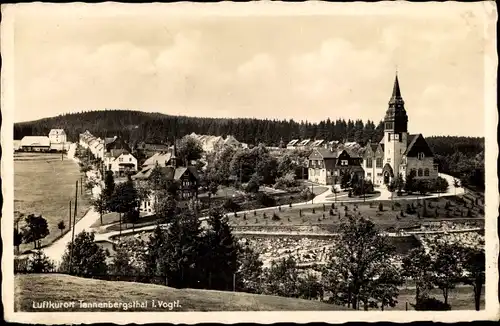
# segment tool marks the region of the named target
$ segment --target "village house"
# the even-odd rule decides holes
[[[159,155],[154,159],[145,164],[141,170],[136,174],[132,176],[132,180],[140,184],[148,182],[154,169],[157,168],[161,169],[167,180],[177,182],[179,187],[178,192],[181,201],[188,200],[198,197],[199,177],[195,167],[191,166],[184,167],[180,166],[175,154],[175,146],[173,152],[168,156]],[[154,213],[154,204],[156,199],[156,195],[153,191],[146,200],[141,201],[140,206],[140,211],[147,213]],[[166,165],[163,165],[164,161]]]
[[[159,166],[164,167],[169,165],[172,157],[172,153],[170,151],[166,152],[157,153],[147,159],[146,160],[143,164],[143,166],[154,166],[158,165]]]
[[[50,141],[49,137],[45,136],[26,136],[21,139],[21,148],[23,151],[38,152],[46,152],[50,151]]]
[[[147,157],[149,157],[155,154],[155,153],[166,152],[170,151],[170,147],[169,146],[165,144],[153,143],[147,143],[143,141],[140,141],[142,142],[138,142],[134,147],[134,150],[140,152]]]
[[[124,150],[114,150],[109,152],[104,155],[104,167],[105,171],[112,171],[115,176],[125,176],[134,173],[138,170],[137,167],[137,159],[133,155],[129,153]]]
[[[364,171],[361,165],[362,163],[362,154],[363,148],[359,145],[355,146],[342,144],[333,148],[328,148],[318,147],[314,149],[309,157],[308,166],[308,180],[317,183],[325,185],[330,185],[339,184],[343,175],[348,172],[351,176],[355,173],[363,179]]]
[[[295,147],[299,141],[299,139],[292,139],[286,146],[287,149],[295,149]]]
[[[49,138],[51,143],[54,144],[63,144],[67,142],[67,136],[64,130],[62,129],[51,129],[49,133]]]
[[[189,136],[194,138],[198,140],[202,146],[203,152],[212,152],[224,146],[240,147],[244,147],[245,144],[240,143],[234,136],[228,135],[225,139],[221,136],[199,135],[193,132]]]
[[[401,175],[404,180],[413,170],[417,179],[435,179],[438,175],[438,166],[434,161],[434,155],[422,134],[408,134],[408,118],[401,92],[397,74],[394,83],[392,95],[389,102],[389,107],[384,118],[384,136],[379,144],[367,144],[365,152],[363,165],[365,169],[365,178],[371,180],[375,184],[389,184],[396,176]]]

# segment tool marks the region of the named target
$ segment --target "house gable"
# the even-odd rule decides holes
[[[421,134],[419,134],[414,137],[413,138],[407,148],[405,155],[408,157],[417,157],[419,153],[423,153],[427,157],[433,157],[434,155],[428,144],[424,138]]]

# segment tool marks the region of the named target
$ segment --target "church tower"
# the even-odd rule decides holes
[[[401,94],[398,77],[396,72],[392,95],[390,99],[389,104],[384,120],[384,165],[386,164],[390,165],[393,171],[393,177],[397,177],[400,172],[400,166],[403,154],[406,151],[408,134],[407,126],[408,122],[408,117],[404,105],[404,101]]]

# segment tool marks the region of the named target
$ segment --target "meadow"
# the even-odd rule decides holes
[[[15,216],[34,214],[43,216],[47,220],[50,233],[42,242],[42,246],[50,244],[62,235],[57,225],[62,219],[66,225],[63,234],[69,231],[69,201],[74,205],[76,181],[80,182],[81,175],[78,164],[74,161],[66,158],[61,159],[61,154],[33,153],[16,153],[14,157],[14,206]],[[90,196],[83,188],[83,196],[79,186],[78,193],[77,221],[83,217],[90,207],[89,201]],[[20,245],[21,252],[33,248],[33,243]],[[23,219],[19,220],[19,229],[23,227]],[[74,211],[72,206],[72,216]]]

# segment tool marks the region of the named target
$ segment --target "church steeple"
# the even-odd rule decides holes
[[[389,101],[389,107],[386,112],[384,120],[386,130],[392,130],[395,132],[407,132],[407,125],[408,119],[406,111],[404,107],[405,103],[401,95],[400,86],[397,71],[396,73],[392,95]]]
[[[172,154],[171,157],[170,161],[173,168],[177,168],[177,156],[176,141],[176,137],[174,137],[173,144]]]

